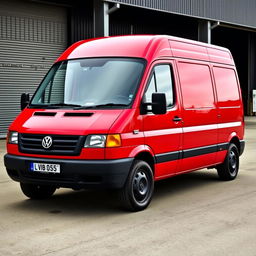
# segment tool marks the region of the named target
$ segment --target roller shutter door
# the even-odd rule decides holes
[[[23,91],[32,95],[47,71],[56,59],[67,46],[67,24],[66,9],[62,7],[32,3],[28,1],[5,1],[1,0],[0,5],[0,137],[5,137],[9,126],[14,119],[20,112],[20,96]]]

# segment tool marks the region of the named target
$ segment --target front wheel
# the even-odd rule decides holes
[[[29,198],[34,199],[46,199],[51,197],[54,193],[57,187],[45,185],[40,185],[25,183],[20,183],[20,186],[23,193],[25,195]]]
[[[133,166],[132,166],[128,177],[124,187],[120,190],[119,194],[121,202],[126,209],[133,211],[139,211],[145,209],[149,204],[152,198],[154,187],[154,179],[152,170],[149,164],[144,161],[140,160],[135,160]]]
[[[230,180],[234,180],[237,176],[239,168],[239,155],[238,150],[235,144],[231,143],[229,146],[228,151],[226,157],[224,161],[221,165],[217,166],[217,171],[219,176],[221,180],[226,180],[226,181]]]

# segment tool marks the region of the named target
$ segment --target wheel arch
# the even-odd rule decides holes
[[[241,150],[240,145],[240,141],[236,133],[233,133],[230,137],[229,141],[230,145],[231,143],[235,144],[239,152],[240,155]]]
[[[155,171],[155,160],[154,153],[152,149],[146,145],[142,145],[137,147],[131,152],[130,157],[132,157],[136,160],[141,160],[147,162],[150,166],[152,169],[154,175]]]
[[[155,169],[154,164],[155,166],[155,161],[154,157],[148,152],[146,151],[142,152],[141,152],[135,156],[136,161],[137,160],[141,160],[147,162],[150,166],[153,172],[153,174],[155,173]]]

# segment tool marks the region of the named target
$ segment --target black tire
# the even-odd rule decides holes
[[[225,181],[234,180],[237,176],[239,168],[239,153],[237,148],[235,144],[231,143],[229,146],[228,151],[226,157],[224,161],[221,165],[217,166],[217,171],[220,179]]]
[[[29,198],[34,199],[40,200],[50,198],[54,193],[57,187],[45,185],[40,185],[24,183],[20,183],[20,186],[23,193],[25,195]]]
[[[129,175],[123,188],[119,192],[119,197],[121,201],[123,208],[124,206],[127,210],[134,211],[140,211],[146,208],[149,204],[152,198],[153,193],[154,189],[154,178],[152,170],[149,164],[144,161],[140,160],[135,160],[131,168]]]

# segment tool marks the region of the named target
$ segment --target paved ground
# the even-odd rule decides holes
[[[2,160],[0,164],[0,255],[50,255],[101,255],[141,255],[172,255],[176,256],[197,255],[243,255],[247,256],[256,255],[256,117],[247,119],[246,132],[246,150],[241,159],[240,173],[237,179],[231,182],[222,182],[218,180],[215,170],[203,170],[169,179],[157,184],[154,198],[149,208],[145,211],[137,213],[129,213],[119,210],[112,195],[104,192],[82,191],[76,192],[64,189],[58,190],[52,199],[40,202],[29,200],[20,192],[18,183],[11,181],[6,174]],[[0,149],[1,159],[5,152],[4,141],[0,141]]]

